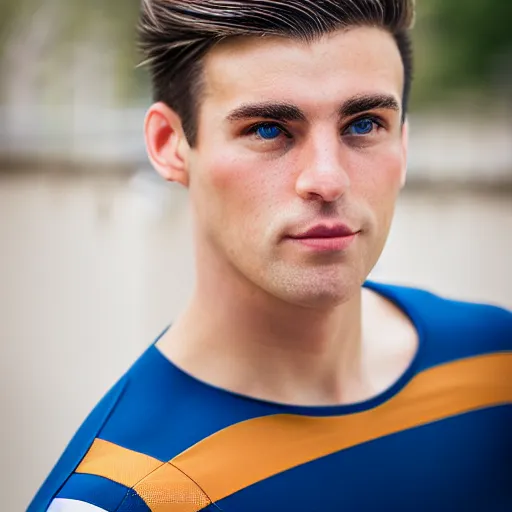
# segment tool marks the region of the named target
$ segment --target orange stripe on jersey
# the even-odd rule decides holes
[[[119,446],[104,440],[99,439],[95,439],[88,452],[76,470],[77,473],[89,474],[104,477],[128,487],[133,487],[144,478],[165,463],[159,460],[146,455]]]
[[[483,408],[512,402],[512,354],[483,355],[450,363],[430,369],[418,375],[396,396],[376,408],[355,414],[333,417],[309,417],[290,415],[276,415],[249,420],[229,427],[201,441],[175,458],[171,462],[194,480],[214,502],[272,476],[308,462],[363,443],[452,416]]]
[[[197,512],[212,503],[198,485],[170,463],[166,463],[133,488],[137,493],[145,502],[152,512]]]
[[[189,478],[173,465],[100,439],[96,439],[75,472],[100,476],[134,489],[145,502],[152,512],[195,512],[212,503],[201,489]]]

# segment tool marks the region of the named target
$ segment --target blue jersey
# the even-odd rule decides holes
[[[495,307],[450,301],[421,290],[369,283],[365,284],[395,303],[411,318],[419,334],[419,349],[409,368],[394,385],[376,397],[354,405],[309,407],[283,405],[254,399],[208,385],[180,370],[162,355],[155,346],[151,346],[96,407],[75,436],[29,508],[28,512],[54,511],[161,512],[215,512],[422,511],[512,511],[512,312]]]

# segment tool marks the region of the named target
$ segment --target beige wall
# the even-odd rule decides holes
[[[0,424],[0,480],[3,510],[13,512],[22,511],[85,415],[113,382],[178,312],[191,288],[193,263],[186,195],[174,187],[165,188],[147,177],[59,176],[13,173],[0,176],[0,375],[2,420]],[[512,308],[512,197],[448,192],[444,194],[409,191],[402,196],[388,247],[374,273],[375,278],[427,287],[450,296],[501,303]]]

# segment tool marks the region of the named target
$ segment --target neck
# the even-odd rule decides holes
[[[234,392],[270,401],[300,405],[327,405],[357,402],[374,396],[393,383],[409,365],[417,347],[416,331],[404,314],[395,306],[377,295],[358,288],[347,301],[334,307],[313,309],[285,302],[259,288],[225,262],[211,257],[206,265],[204,259],[209,252],[203,247],[197,253],[202,255],[203,260],[196,270],[196,286],[189,305],[157,345],[163,354],[179,367],[203,381]]]
[[[163,353],[176,364],[198,378],[220,387],[258,398],[285,403],[315,405],[344,403],[354,397],[354,382],[360,380],[363,363],[363,348],[361,340],[361,289],[357,291],[350,300],[336,307],[320,309],[306,308],[284,302],[256,287],[239,275],[229,280],[225,271],[207,273],[198,271],[197,283],[189,306],[158,345]]]

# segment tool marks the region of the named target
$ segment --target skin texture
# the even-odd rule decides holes
[[[387,302],[360,289],[383,250],[390,228],[397,196],[405,181],[407,134],[401,123],[402,62],[391,35],[377,28],[360,27],[331,34],[309,44],[282,38],[241,38],[221,43],[206,56],[204,67],[205,92],[199,112],[198,144],[193,150],[188,146],[178,116],[164,104],[153,104],[146,119],[146,141],[151,162],[164,178],[188,186],[193,213],[197,262],[197,281],[191,302],[158,346],[167,357],[199,378],[227,389],[274,401],[308,404],[343,403],[369,398],[394,382],[408,366],[416,348],[416,335],[407,318]],[[331,226],[341,222],[357,233],[351,245],[343,251],[318,252],[291,238],[317,224]],[[292,119],[280,119],[282,112],[255,117],[241,116],[240,107],[287,104]],[[261,122],[274,123],[263,130],[277,136],[267,140],[250,128]],[[377,107],[365,109],[377,97]]]

